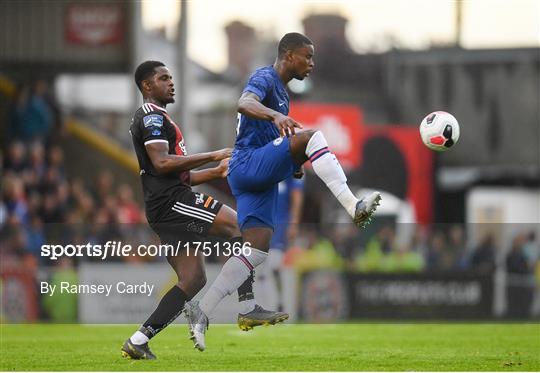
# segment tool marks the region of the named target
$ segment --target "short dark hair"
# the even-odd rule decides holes
[[[135,82],[140,91],[142,92],[142,88],[141,84],[143,80],[147,79],[155,73],[155,67],[165,66],[165,64],[159,61],[148,60],[140,64],[137,68],[135,72]]]
[[[294,32],[285,34],[279,42],[278,47],[278,56],[279,58],[283,57],[288,50],[294,50],[301,47],[305,45],[313,45],[313,42],[309,38],[302,34]]]

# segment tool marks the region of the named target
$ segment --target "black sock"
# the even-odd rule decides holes
[[[186,301],[190,299],[178,286],[173,286],[162,298],[157,308],[139,330],[150,339],[167,326],[179,316],[183,309]]]

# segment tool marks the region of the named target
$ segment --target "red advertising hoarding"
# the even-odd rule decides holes
[[[322,131],[327,139],[330,148],[351,177],[358,173],[367,178],[373,177],[373,180],[363,180],[362,184],[375,180],[379,180],[381,184],[387,183],[389,185],[369,185],[375,188],[381,188],[389,193],[396,189],[403,190],[404,194],[395,196],[413,202],[417,221],[422,224],[431,223],[433,216],[433,189],[434,155],[422,143],[416,127],[401,125],[366,125],[363,120],[362,110],[358,106],[351,105],[308,103],[300,103],[292,102],[289,115],[300,123],[306,128],[317,129]],[[377,154],[366,151],[368,144],[377,148],[376,144],[389,145],[396,155],[392,157],[382,151]],[[404,175],[403,179],[395,175]]]
[[[330,148],[340,161],[342,165],[345,169],[352,169],[359,166],[360,158],[360,152],[358,152],[358,144],[362,136],[362,129],[363,117],[362,112],[357,106],[349,105],[342,105],[311,103],[292,103],[289,115],[293,118],[298,121],[306,128],[321,130],[327,139]]]
[[[124,38],[124,7],[120,3],[113,4],[80,3],[67,5],[65,13],[65,38],[68,43],[83,46],[92,46],[113,45],[122,43]]]

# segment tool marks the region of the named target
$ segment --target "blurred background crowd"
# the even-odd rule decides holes
[[[94,243],[103,245],[108,241],[131,243],[155,242],[156,239],[146,225],[143,206],[134,199],[134,189],[139,185],[117,184],[111,171],[104,170],[97,172],[95,183],[90,184],[66,174],[63,149],[54,142],[66,136],[51,128],[34,136],[11,139],[4,156],[2,172],[3,182],[2,198],[0,202],[0,237],[2,245],[0,255],[1,261],[33,261],[48,266],[56,263],[41,256],[41,246],[47,243],[70,244]],[[314,223],[301,223],[298,236],[290,244],[291,250],[287,264],[335,266],[361,271],[433,271],[472,270],[491,273],[495,268],[497,253],[503,251],[507,253],[505,260],[508,273],[534,273],[539,251],[535,232],[524,230],[513,236],[510,246],[507,250],[500,250],[492,233],[487,233],[473,248],[467,241],[465,224],[447,223],[412,226],[414,233],[407,242],[397,242],[395,224],[379,224],[364,234],[348,223],[335,223],[323,228]],[[116,260],[139,261],[164,260],[158,257],[129,257],[116,257]],[[24,118],[15,127],[30,128]],[[93,260],[83,257],[78,260]]]

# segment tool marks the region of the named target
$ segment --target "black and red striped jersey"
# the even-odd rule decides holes
[[[151,161],[146,150],[146,145],[158,142],[162,142],[168,145],[168,154],[187,155],[184,139],[181,131],[177,124],[172,120],[165,109],[151,103],[145,103],[136,112],[132,120],[130,131],[134,147],[139,164],[142,181],[144,196],[147,203],[157,199],[161,199],[176,192],[180,188],[191,189],[190,180],[190,171],[184,171],[176,173],[162,174],[158,174]]]

